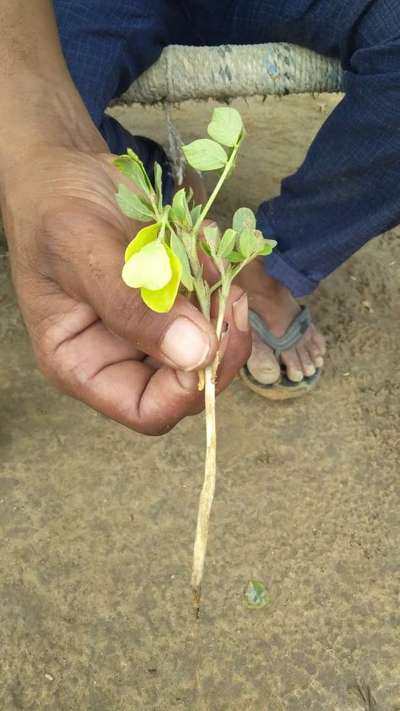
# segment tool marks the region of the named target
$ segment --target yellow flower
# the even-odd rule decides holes
[[[122,279],[127,286],[140,289],[142,299],[147,306],[158,313],[168,312],[172,307],[176,298],[181,278],[182,269],[181,262],[168,245],[157,240],[160,228],[159,222],[155,224],[142,228],[128,246],[125,252],[125,264],[122,271]]]

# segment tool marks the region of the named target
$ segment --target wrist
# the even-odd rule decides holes
[[[107,151],[107,147],[102,137],[90,117],[83,102],[68,75],[64,79],[59,76],[56,82],[40,76],[23,73],[18,79],[17,90],[15,84],[10,91],[8,86],[0,86],[2,98],[0,109],[0,187],[7,171],[16,167],[20,161],[26,159],[26,155],[37,149],[54,146],[69,148],[90,153]]]

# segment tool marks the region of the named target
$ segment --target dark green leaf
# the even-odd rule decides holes
[[[220,144],[210,139],[198,139],[187,145],[182,148],[184,154],[188,163],[194,168],[199,171],[203,171],[216,170],[224,167],[227,161],[227,154]]]
[[[151,205],[135,194],[130,191],[125,185],[120,184],[116,196],[117,201],[120,208],[123,213],[132,219],[144,222],[156,219],[153,211]]]
[[[237,232],[241,232],[245,228],[252,230],[256,229],[256,217],[251,209],[243,207],[238,209],[235,213],[233,217],[233,229]]]
[[[222,107],[214,109],[212,120],[208,127],[208,133],[210,137],[219,143],[231,147],[236,145],[243,131],[243,123],[240,114],[236,109],[229,107]]]

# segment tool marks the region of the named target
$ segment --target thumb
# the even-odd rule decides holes
[[[73,225],[68,220],[69,243],[74,246],[68,257],[71,269],[65,270],[65,253],[61,255],[57,269],[58,281],[68,293],[72,293],[91,305],[109,330],[133,344],[141,351],[174,368],[188,371],[203,368],[211,362],[217,350],[217,340],[212,324],[206,320],[195,306],[182,296],[178,296],[174,306],[169,313],[155,313],[144,304],[137,290],[128,287],[122,282],[121,271],[124,261],[124,249],[123,238],[119,228],[85,212],[85,235],[95,235],[95,244],[88,244],[87,237],[82,240],[82,222],[78,220],[79,239],[73,239]]]

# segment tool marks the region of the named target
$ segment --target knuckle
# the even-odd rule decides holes
[[[144,415],[135,407],[121,413],[122,420],[126,422],[130,428],[140,434],[152,437],[160,437],[172,430],[176,423],[175,422],[166,421],[165,417],[149,416]]]
[[[140,350],[146,350],[148,346],[148,342],[152,335],[152,328],[157,319],[157,315],[144,305],[139,296],[138,292],[125,288],[120,290],[114,295],[110,296],[105,307],[105,315],[104,319],[112,330],[117,330],[120,335],[128,340],[132,343]],[[162,329],[162,317],[160,317],[155,344]]]
[[[137,426],[135,426],[135,430],[144,435],[154,437],[160,437],[168,433],[174,428],[176,423],[172,424],[168,423],[163,423],[159,422],[150,424],[148,423],[141,423]]]
[[[36,351],[36,360],[38,368],[47,381],[48,381],[59,390],[66,393],[68,390],[59,369],[56,366],[54,358],[48,352],[40,351]]]
[[[140,403],[136,412],[135,422],[136,424],[134,428],[141,433],[150,436],[159,437],[170,432],[183,417],[185,413],[175,414],[172,417],[170,413],[165,412],[165,409],[161,403],[158,404],[153,400],[151,404],[151,408],[147,411]]]
[[[62,345],[55,346],[52,336],[45,331],[42,335],[35,349],[35,354],[38,367],[41,372],[48,381],[59,390],[64,393],[72,395],[76,394],[80,387],[84,386],[89,377],[83,364],[68,357]]]

